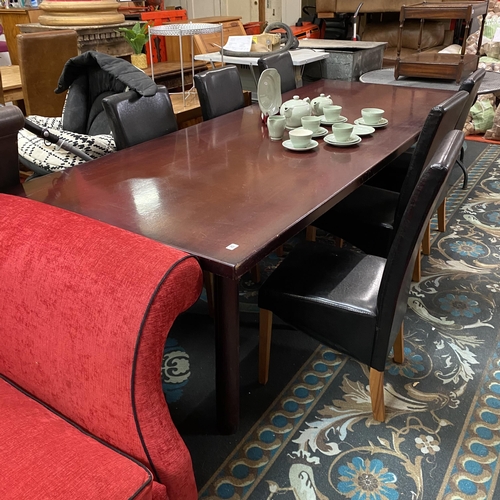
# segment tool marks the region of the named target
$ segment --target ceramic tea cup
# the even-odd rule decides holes
[[[310,130],[314,133],[319,131],[320,125],[320,116],[303,116],[301,119],[302,127],[306,129]]]
[[[382,119],[384,114],[384,110],[383,109],[375,108],[363,108],[361,111],[362,116],[363,120],[366,125],[371,125],[379,123],[380,119]]]
[[[323,111],[326,121],[330,122],[334,122],[339,119],[341,111],[342,111],[342,106],[338,105],[325,105],[327,106],[323,106]]]
[[[313,133],[312,131],[304,128],[299,128],[290,130],[289,135],[290,141],[291,139],[292,145],[296,148],[304,148],[310,145]]]
[[[282,140],[286,126],[286,118],[283,116],[277,115],[268,117],[267,121],[267,125],[269,134],[271,140]]]
[[[335,123],[332,127],[332,131],[335,137],[336,141],[341,142],[347,142],[351,137],[352,132],[354,127],[352,124],[344,123]]]

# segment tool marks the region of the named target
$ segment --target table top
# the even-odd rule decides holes
[[[22,87],[19,66],[17,65],[11,65],[7,66],[0,66],[0,70],[2,81],[2,86],[4,91],[21,89]]]
[[[400,76],[396,81],[394,78],[394,68],[385,68],[368,72],[360,76],[360,81],[364,83],[373,84],[379,84],[414,88],[435,89],[457,91],[460,85],[453,80],[442,80],[423,78],[406,77]],[[500,73],[487,71],[479,90],[478,94],[483,94],[500,91]]]
[[[469,20],[474,16],[478,16],[487,12],[488,6],[488,1],[481,1],[474,0],[466,2],[423,2],[418,4],[404,5],[401,8],[401,19],[405,18],[444,19],[453,19],[464,18],[469,14],[471,15],[465,19]]]
[[[175,75],[180,75],[181,71],[181,62],[176,62],[163,61],[159,62],[155,62],[153,68],[155,77],[165,77]],[[206,64],[202,61],[194,61],[193,64],[189,61],[184,61],[183,64],[184,73],[191,73],[194,67],[195,72],[203,71],[207,68]],[[152,75],[151,65],[143,70],[148,76]]]
[[[299,49],[295,50],[291,50],[290,53],[294,66],[302,66],[306,64],[328,58],[329,56],[328,52],[309,49]],[[224,63],[257,66],[259,57],[240,57],[224,55]],[[195,55],[194,59],[197,60],[212,62],[221,62],[222,58],[219,52],[201,54]]]
[[[387,46],[388,42],[361,41],[343,40],[321,39],[305,38],[299,40],[299,48],[318,49],[322,49],[332,51],[338,50],[347,51],[351,50],[356,51],[361,49],[365,50],[378,48]]]
[[[142,144],[109,155],[66,171],[44,176],[25,183],[16,189],[15,193],[89,216],[159,241],[198,256],[203,268],[225,278],[237,279],[278,246],[307,226],[407,148],[416,140],[430,108],[450,96],[452,92],[385,86],[372,86],[357,82],[322,80],[285,94],[282,99],[287,100],[295,93],[312,98],[322,93],[331,95],[335,103],[343,106],[342,114],[352,121],[360,116],[361,107],[382,107],[389,124],[353,147],[340,148],[328,145],[321,140],[315,149],[302,153],[287,150],[278,142],[270,141],[256,104]]]

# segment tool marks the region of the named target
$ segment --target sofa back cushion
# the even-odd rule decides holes
[[[399,22],[389,22],[387,23],[368,23],[362,35],[362,41],[388,42],[388,47],[396,47],[398,42]],[[423,28],[421,46],[422,51],[423,50],[444,44],[445,30],[445,26],[442,22],[436,21],[426,21]],[[420,25],[419,20],[409,20],[404,23],[402,35],[402,47],[409,49],[417,50]]]
[[[89,432],[142,462],[168,487],[167,475],[173,478],[178,493],[169,493],[169,499],[196,498],[196,491],[189,454],[170,418],[161,387],[160,374],[163,348],[171,325],[175,318],[198,299],[202,282],[200,266],[193,257],[149,239],[61,209],[23,198],[0,194],[0,336],[2,344],[0,351],[0,373]],[[181,489],[189,485],[189,494]]]

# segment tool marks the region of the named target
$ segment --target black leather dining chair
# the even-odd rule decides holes
[[[460,84],[459,90],[467,91],[469,93],[469,97],[465,103],[464,108],[457,122],[456,127],[457,130],[463,130],[470,110],[477,98],[478,92],[486,73],[485,68],[479,68]],[[444,232],[446,229],[446,195],[439,205],[437,213],[438,217],[437,226],[439,231]],[[468,174],[466,169],[463,164],[465,149],[463,145],[456,163],[462,171],[464,176],[463,185],[463,189],[467,189],[468,178]]]
[[[386,360],[390,350],[394,345],[394,361],[402,364],[404,360],[403,337],[403,320],[406,310],[412,270],[423,232],[440,194],[446,188],[450,172],[460,151],[464,137],[461,131],[452,130],[444,139],[423,172],[410,198],[388,254],[386,258],[315,242],[306,242],[295,247],[259,289],[258,304],[260,308],[259,381],[264,384],[268,381],[272,320],[273,313],[287,323],[324,344],[351,357],[370,368],[369,380],[373,417],[379,421],[385,421],[384,388],[384,373]]]
[[[404,178],[409,167],[414,148],[411,148],[409,152],[402,155],[367,182],[367,184],[399,192],[402,188]],[[454,127],[458,130],[463,130],[469,111],[476,99],[481,84],[485,75],[485,69],[479,68],[460,84],[459,92],[464,91],[468,93],[468,97],[465,101],[461,112]],[[438,206],[437,213],[437,229],[443,233],[446,229],[446,194],[444,194]],[[464,147],[462,147],[459,158],[457,160],[456,164],[462,171],[464,179],[463,182],[463,189],[467,188],[468,176],[467,171],[463,165]],[[424,254],[428,255],[430,252],[430,226],[425,233],[422,248]]]
[[[260,57],[258,61],[258,67],[261,73],[266,69],[275,68],[279,73],[281,80],[281,94],[291,90],[296,89],[296,83],[292,57],[288,51],[283,52],[278,52]]]
[[[117,151],[167,134],[176,131],[178,127],[171,100],[168,90],[163,86],[159,86],[156,94],[152,96],[140,96],[136,91],[129,91],[109,96],[103,99],[102,103],[109,122]]]
[[[367,253],[383,257],[387,257],[388,252],[404,211],[424,167],[437,149],[447,133],[454,129],[468,96],[467,92],[463,91],[455,94],[438,105],[432,108],[427,117],[414,150],[399,191],[382,188],[367,184],[363,184],[313,223],[314,227],[322,229],[352,244]]]
[[[238,69],[234,66],[227,65],[219,68],[202,72],[194,75],[195,86],[197,91],[202,112],[203,120],[206,121],[219,116],[244,107],[245,104],[242,85]]]

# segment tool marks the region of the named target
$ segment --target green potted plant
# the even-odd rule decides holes
[[[147,67],[147,61],[146,54],[142,52],[144,46],[148,41],[149,38],[148,23],[142,23],[137,22],[131,29],[122,27],[118,29],[121,32],[132,48],[134,53],[131,56],[131,63],[137,67],[142,69]]]

